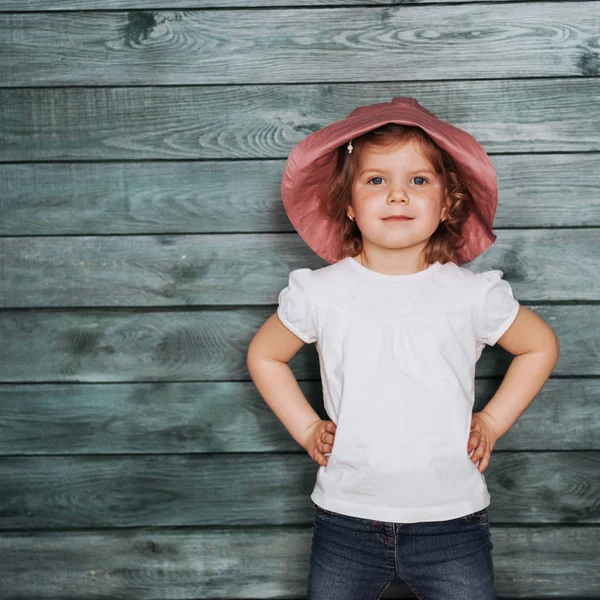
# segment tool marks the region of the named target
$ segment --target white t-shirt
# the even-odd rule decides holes
[[[516,318],[519,306],[501,269],[475,273],[452,262],[435,264],[415,274],[395,275],[377,273],[349,257],[316,270],[301,268],[289,272],[289,285],[279,293],[278,318],[305,343],[315,342],[319,357],[325,411],[338,428],[327,466],[319,466],[311,500],[324,509],[356,517],[398,523],[450,520],[487,507],[491,501],[485,478],[468,456],[467,447],[474,401],[475,365],[486,344],[493,346]]]

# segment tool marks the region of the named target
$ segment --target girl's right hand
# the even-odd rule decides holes
[[[328,457],[323,455],[331,453],[334,441],[335,432],[337,428],[336,424],[331,421],[325,420],[317,420],[307,428],[304,446],[309,455],[314,461],[323,466],[327,466],[328,461]]]

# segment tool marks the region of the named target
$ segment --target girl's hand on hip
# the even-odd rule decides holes
[[[467,447],[467,451],[473,463],[479,461],[478,470],[481,474],[487,468],[490,459],[491,453],[499,437],[494,429],[492,417],[483,411],[473,413],[471,422],[470,435]]]
[[[331,453],[334,441],[335,432],[337,428],[336,424],[331,421],[325,420],[318,420],[311,424],[306,431],[304,447],[313,460],[322,466],[327,466],[328,461],[328,457],[323,455]]]

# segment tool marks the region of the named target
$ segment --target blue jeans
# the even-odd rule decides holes
[[[403,579],[420,600],[495,600],[494,571],[491,552],[493,547],[486,508],[471,514],[444,521],[409,523],[393,523],[354,517],[325,510],[313,503],[315,513],[309,575],[308,600],[377,600],[393,579]]]

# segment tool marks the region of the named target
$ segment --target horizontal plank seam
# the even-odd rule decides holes
[[[367,8],[374,10],[398,6],[385,2],[378,4],[371,3],[357,4],[331,4],[268,6],[244,6],[240,0],[240,6],[214,7],[200,7],[194,8],[184,7],[152,8],[143,7],[125,8],[110,8],[106,9],[98,8],[70,8],[51,10],[36,9],[28,10],[0,10],[0,14],[17,14],[21,15],[40,14],[55,14],[79,12],[88,13],[96,12],[101,13],[116,13],[145,12],[170,12],[174,11],[201,12],[254,11],[270,12],[290,10],[301,10],[310,11],[338,9],[338,10],[361,9]],[[493,5],[503,6],[511,4],[547,4],[549,0],[512,0],[501,2],[491,0],[475,3],[470,0],[466,0],[455,2],[439,0],[440,1],[422,1],[415,7],[430,6],[443,6],[447,5],[451,7],[464,5],[468,6]],[[583,0],[561,0],[560,4],[576,3],[581,4]],[[592,4],[594,0],[587,0],[587,4]],[[397,7],[406,8],[406,4]]]
[[[306,453],[302,450],[276,450],[272,451],[261,451],[201,452],[140,452],[136,453],[130,452],[108,453],[60,453],[54,454],[50,453],[28,454],[0,454],[0,458],[64,457],[71,458],[75,457],[80,458],[84,457],[105,458],[121,458],[163,456],[186,456],[193,457],[200,456],[208,458],[218,456],[228,457],[237,456],[250,456],[254,457],[265,456],[283,456],[296,455],[301,456]],[[493,454],[565,454],[569,453],[584,454],[600,454],[600,450],[588,447],[583,449],[494,449]]]
[[[34,534],[66,534],[70,533],[83,534],[98,532],[103,533],[111,532],[115,533],[138,532],[144,532],[150,534],[159,534],[168,531],[200,531],[207,532],[224,530],[231,531],[252,530],[263,531],[269,529],[277,529],[281,530],[292,529],[305,529],[309,532],[311,528],[309,520],[306,525],[302,524],[251,524],[229,525],[225,524],[209,525],[191,525],[139,526],[110,527],[53,529],[54,528],[10,529],[0,528],[0,534],[5,537],[10,534],[15,535],[27,534],[29,538]],[[538,522],[534,523],[520,522],[504,522],[500,523],[490,520],[492,530],[513,528],[528,529],[556,529],[563,528],[600,530],[600,524],[588,523],[560,522]],[[310,502],[306,504],[312,506]]]
[[[267,83],[258,81],[239,83],[226,82],[222,83],[196,83],[156,84],[152,85],[146,84],[105,84],[91,85],[87,84],[75,85],[59,84],[55,85],[30,85],[0,86],[0,90],[33,89],[72,89],[83,88],[87,89],[106,88],[112,89],[127,88],[145,88],[220,87],[292,86],[308,85],[312,86],[321,85],[341,85],[396,84],[403,83],[414,84],[414,79],[372,80],[364,79],[354,80],[335,80],[331,81],[299,80],[292,82],[280,81],[272,81]],[[510,76],[492,78],[486,77],[460,78],[445,79],[441,78],[435,79],[428,79],[426,83],[455,83],[459,82],[468,83],[478,81],[498,82],[496,81],[511,82],[569,79],[576,80],[597,79],[597,77],[588,75],[569,75],[561,76],[541,74],[537,76],[518,77]]]

